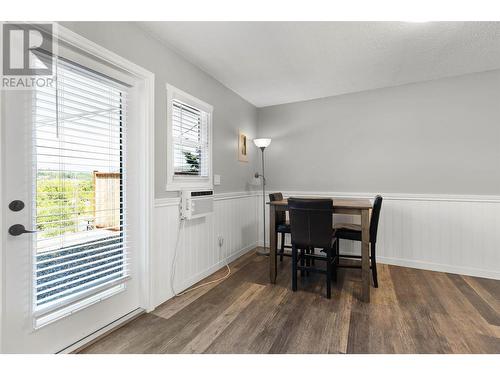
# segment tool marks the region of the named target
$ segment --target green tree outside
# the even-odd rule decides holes
[[[188,152],[184,151],[185,160],[189,167],[189,169],[188,173],[197,175],[199,173],[200,169],[200,160],[199,155],[196,155],[190,152]]]
[[[80,172],[72,173],[55,171],[53,172],[39,172],[37,178],[36,210],[37,222],[37,230],[42,231],[41,235],[46,238],[57,236],[66,233],[73,233],[79,231],[79,227],[86,218],[90,220],[93,216],[94,206],[94,190],[92,173],[88,172]]]

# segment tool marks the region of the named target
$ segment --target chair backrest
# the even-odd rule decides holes
[[[381,195],[377,195],[374,200],[374,201],[371,218],[370,227],[370,242],[371,242],[375,243],[377,238],[378,226],[383,197]]]
[[[280,224],[284,224],[286,221],[286,212],[284,211],[277,211],[275,216],[276,218],[276,225]],[[283,196],[281,192],[277,192],[275,193],[270,193],[269,196],[270,202],[283,200]]]
[[[298,247],[310,247],[325,248],[330,247],[333,233],[332,225],[333,203],[331,199],[318,199],[288,198],[288,204],[290,216],[291,236],[291,240],[292,244]]]

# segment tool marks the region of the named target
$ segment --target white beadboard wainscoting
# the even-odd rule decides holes
[[[471,196],[399,194],[381,194],[384,198],[382,206],[377,242],[377,260],[382,263],[496,279],[500,279],[500,196]],[[377,194],[363,193],[312,192],[302,191],[282,191],[285,197],[314,196],[344,198],[373,198]],[[360,253],[360,243],[342,240],[340,244],[342,253]],[[262,203],[261,194],[258,201],[259,235],[259,244],[262,244]],[[335,215],[334,222],[342,222],[359,223],[359,217]],[[269,237],[266,233],[266,244],[269,245]],[[266,226],[269,221],[266,216]]]
[[[384,198],[379,225],[377,248],[377,260],[382,263],[496,279],[500,279],[500,196],[464,196],[397,194],[382,194]],[[214,196],[214,213],[204,218],[185,221],[179,238],[175,283],[176,292],[187,288],[224,266],[226,261],[232,261],[263,242],[262,233],[262,194],[257,192],[220,193]],[[164,198],[155,200],[152,263],[153,279],[152,284],[154,307],[171,298],[170,281],[171,266],[179,228],[179,198]],[[311,192],[283,191],[284,196],[313,196],[345,198],[373,198],[376,194],[362,193]],[[341,240],[341,250],[346,253],[360,253],[359,243]],[[335,222],[359,222],[359,218],[343,215],[335,215]],[[223,246],[219,248],[218,241],[219,234],[224,240]],[[269,237],[266,233],[266,244],[269,245]],[[266,228],[269,223],[267,215]]]
[[[153,306],[157,306],[172,297],[170,283],[171,265],[178,236],[180,232],[177,254],[175,277],[175,291],[179,292],[189,287],[224,266],[226,261],[230,262],[257,246],[258,236],[258,225],[257,210],[259,198],[255,193],[238,192],[236,193],[214,194],[214,213],[206,217],[184,221],[179,232],[179,198],[164,198],[155,200],[153,231],[152,269],[153,274],[152,285]],[[223,246],[219,247],[219,236],[223,237]]]

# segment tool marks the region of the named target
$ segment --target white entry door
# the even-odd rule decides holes
[[[4,208],[4,293],[2,345],[4,352],[41,353],[58,352],[141,307],[141,271],[143,235],[140,223],[144,215],[138,180],[142,175],[140,160],[145,156],[139,144],[140,125],[137,119],[137,101],[130,100],[137,94],[136,80],[110,64],[91,57],[80,50],[61,44],[56,55],[48,56],[55,59],[57,83],[52,88],[43,87],[20,91],[3,91],[2,96],[2,143],[4,163],[2,170]]]

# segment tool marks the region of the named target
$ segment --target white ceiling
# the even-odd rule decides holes
[[[500,68],[500,22],[438,22],[420,23],[398,22],[141,22],[141,26],[180,54],[250,102],[259,107],[386,87]]]

